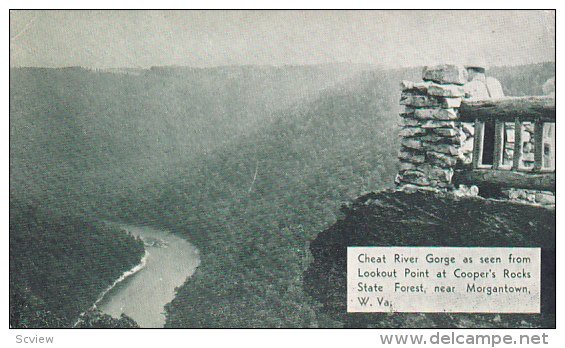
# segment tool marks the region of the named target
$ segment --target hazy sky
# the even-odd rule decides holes
[[[252,64],[272,65],[341,62],[380,64],[391,66],[410,66],[449,62],[491,66],[554,61],[555,37],[555,12],[528,11],[272,11],[11,11],[10,16],[10,43],[11,66],[42,66],[46,67],[79,66],[102,68],[115,67],[148,67],[158,65],[206,66]]]

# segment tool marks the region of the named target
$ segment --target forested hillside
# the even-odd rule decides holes
[[[17,328],[34,328],[71,327],[81,313],[91,307],[101,293],[123,273],[139,263],[144,251],[142,242],[117,229],[84,216],[61,216],[55,211],[40,207],[30,202],[22,202],[14,199],[10,201],[10,226],[9,230],[10,264],[10,326]]]
[[[81,312],[89,308],[103,290],[124,272],[139,262],[144,249],[139,242],[98,222],[99,218],[124,218],[115,212],[140,207],[135,200],[153,200],[159,198],[145,191],[154,184],[153,192],[167,188],[155,185],[164,182],[169,173],[180,174],[196,159],[200,160],[215,148],[224,147],[242,134],[271,123],[276,110],[292,106],[299,100],[304,101],[352,73],[351,69],[320,67],[311,68],[295,67],[278,68],[254,67],[206,69],[162,68],[121,73],[95,72],[79,68],[59,69],[11,69],[10,174],[10,205],[11,323],[12,327],[54,327],[71,325]]]
[[[41,197],[45,201],[56,195],[57,199],[50,203],[66,209],[69,203],[89,201],[84,195],[120,194],[145,185],[151,180],[164,178],[178,167],[178,163],[204,156],[211,151],[235,141],[238,137],[270,122],[274,113],[314,97],[322,90],[355,73],[356,69],[342,66],[317,67],[232,67],[205,69],[179,68],[156,68],[115,73],[78,68],[50,69],[29,68],[11,69],[10,90],[11,188],[30,197]]]
[[[200,170],[183,180],[160,196],[161,206],[177,213],[163,216],[158,211],[155,220],[169,223],[168,228],[181,231],[203,251],[202,262],[195,276],[184,285],[168,310],[169,326],[214,326],[305,327],[331,325],[318,318],[314,311],[316,304],[308,299],[302,288],[301,272],[308,261],[308,241],[328,223],[333,222],[340,203],[375,188],[391,187],[396,169],[397,139],[384,134],[395,134],[396,121],[388,117],[396,112],[397,97],[383,92],[396,87],[397,73],[373,72],[363,75],[349,86],[327,93],[314,102],[282,117],[269,129],[242,139],[238,147],[211,156]],[[141,211],[147,212],[155,209],[151,203]],[[374,141],[375,134],[380,134],[379,143]],[[179,206],[177,202],[191,202]]]
[[[323,327],[343,324],[321,310],[321,304],[304,291],[302,274],[311,261],[309,243],[322,231],[336,221],[340,205],[365,193],[392,187],[397,168],[399,80],[420,80],[420,69],[359,70],[330,67],[315,67],[195,69],[176,68],[114,73],[70,69],[66,71],[19,70],[25,77],[11,80],[11,191],[13,195],[78,213],[170,230],[192,241],[201,252],[201,263],[194,276],[178,289],[178,296],[167,307],[168,327]],[[513,86],[507,93],[540,94],[531,82],[513,83],[526,71],[542,83],[553,76],[554,63],[535,66],[493,69],[493,75]]]
[[[512,96],[543,95],[542,86],[547,80],[555,76],[555,64],[551,63],[541,63],[537,64],[509,67],[492,67],[487,70],[487,75],[495,77],[501,82],[505,95]]]

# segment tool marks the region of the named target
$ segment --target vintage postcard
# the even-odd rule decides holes
[[[9,10],[9,328],[317,328],[550,329],[556,327],[556,11],[547,10]],[[22,343],[34,343],[23,332]]]

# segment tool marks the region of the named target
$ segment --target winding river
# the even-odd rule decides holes
[[[183,284],[187,278],[193,274],[200,261],[198,250],[191,244],[185,240],[167,231],[158,230],[144,226],[120,225],[132,234],[139,237],[144,241],[146,252],[142,267],[138,267],[138,271],[118,283],[102,297],[96,306],[103,312],[117,318],[123,313],[131,317],[143,328],[159,328],[165,325],[164,306],[173,300],[175,293],[175,288]]]

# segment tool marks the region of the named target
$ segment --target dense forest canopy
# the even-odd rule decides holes
[[[77,216],[63,216],[29,202],[22,202],[11,198],[10,205],[10,236],[9,240],[10,254],[10,326],[23,328],[54,327],[69,327],[73,325],[80,314],[92,306],[97,297],[124,272],[137,264],[144,252],[143,243],[120,230],[83,215]]]
[[[355,69],[343,66],[333,67],[229,67],[213,69],[167,68],[122,72],[92,71],[80,68],[52,69],[40,69],[28,68],[11,70],[10,114],[12,189],[20,192],[42,197],[52,194],[69,196],[67,200],[73,201],[86,193],[123,191],[144,185],[151,180],[164,177],[187,161],[205,155],[214,149],[227,146],[243,134],[266,124],[279,112],[316,96],[319,91],[331,86],[353,74]]]

